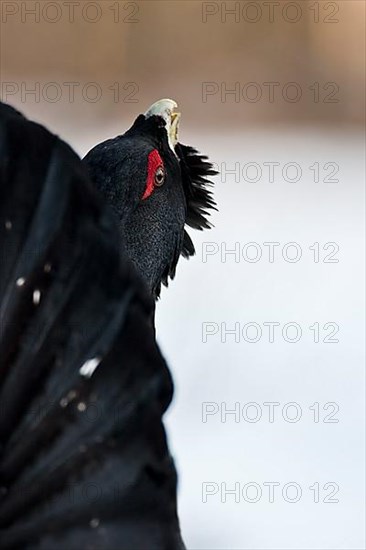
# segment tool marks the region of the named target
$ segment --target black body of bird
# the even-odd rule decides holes
[[[167,150],[160,116],[138,118],[131,130],[122,137],[94,149],[82,164],[74,151],[40,125],[30,122],[7,105],[0,105],[0,531],[0,549],[59,550],[177,550],[183,548],[176,508],[176,471],[167,445],[162,416],[171,401],[173,388],[170,373],[156,343],[151,319],[160,284],[173,275],[179,252],[189,256],[194,248],[184,233],[184,223],[204,227],[202,206],[214,206],[202,180],[211,168],[194,150],[175,144],[176,154]],[[152,228],[150,207],[167,208],[158,176],[156,189],[146,188],[148,173],[155,175],[162,158],[167,197],[175,197],[173,215],[160,215]],[[99,192],[112,204],[116,217]],[[138,277],[131,258],[147,285]],[[158,133],[163,142],[154,141]],[[151,135],[146,130],[151,124]]]

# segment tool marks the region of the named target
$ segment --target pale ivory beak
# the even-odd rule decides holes
[[[174,100],[170,99],[161,99],[153,104],[146,112],[145,115],[146,118],[155,115],[162,117],[166,122],[166,127],[168,135],[168,140],[171,148],[175,153],[175,147],[178,141],[178,134],[179,124],[181,113],[174,110],[179,106]]]

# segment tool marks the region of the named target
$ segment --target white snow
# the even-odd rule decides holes
[[[213,218],[216,228],[202,233],[191,231],[197,250],[197,257],[180,263],[175,281],[163,293],[157,312],[158,339],[171,367],[176,387],[174,403],[166,416],[170,442],[179,472],[179,505],[183,534],[189,549],[364,549],[364,289],[364,235],[364,145],[362,135],[345,131],[288,130],[266,131],[248,129],[239,134],[229,132],[198,136],[186,131],[183,141],[207,152],[212,160],[230,170],[239,162],[241,174],[235,182],[235,174],[218,177],[215,191],[220,211]],[[269,182],[269,163],[276,162],[273,182]],[[223,335],[222,322],[228,331],[239,327],[240,333]],[[270,246],[263,243],[273,243],[274,262],[268,261]],[[270,502],[270,482],[274,482],[274,502]],[[239,258],[225,253],[239,247]],[[288,182],[300,173],[295,163],[302,169],[299,182]],[[262,178],[252,184],[243,179],[255,179],[262,170]],[[215,332],[203,340],[202,330]],[[225,415],[225,407],[240,413]],[[298,262],[289,261],[301,252]],[[258,262],[249,261],[261,253]],[[268,421],[271,406],[274,418]],[[274,332],[269,342],[271,322]],[[203,256],[203,249],[214,254]]]

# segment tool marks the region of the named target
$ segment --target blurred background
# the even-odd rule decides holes
[[[172,369],[176,387],[175,400],[166,418],[172,452],[179,470],[179,507],[184,538],[189,549],[364,549],[364,260],[365,94],[365,4],[362,0],[324,1],[233,1],[221,2],[180,1],[1,1],[0,70],[1,98],[61,136],[82,156],[96,143],[123,132],[140,112],[161,97],[175,98],[182,113],[181,141],[206,152],[221,172],[214,180],[219,212],[212,217],[216,228],[204,234],[192,234],[198,256],[180,265],[176,279],[164,293],[158,307],[158,339]]]

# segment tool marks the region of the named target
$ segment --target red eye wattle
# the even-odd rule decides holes
[[[147,178],[146,187],[143,195],[141,200],[144,200],[149,197],[152,193],[156,185],[160,186],[163,182],[162,178],[162,174],[165,174],[163,161],[157,149],[150,152],[148,157]]]

